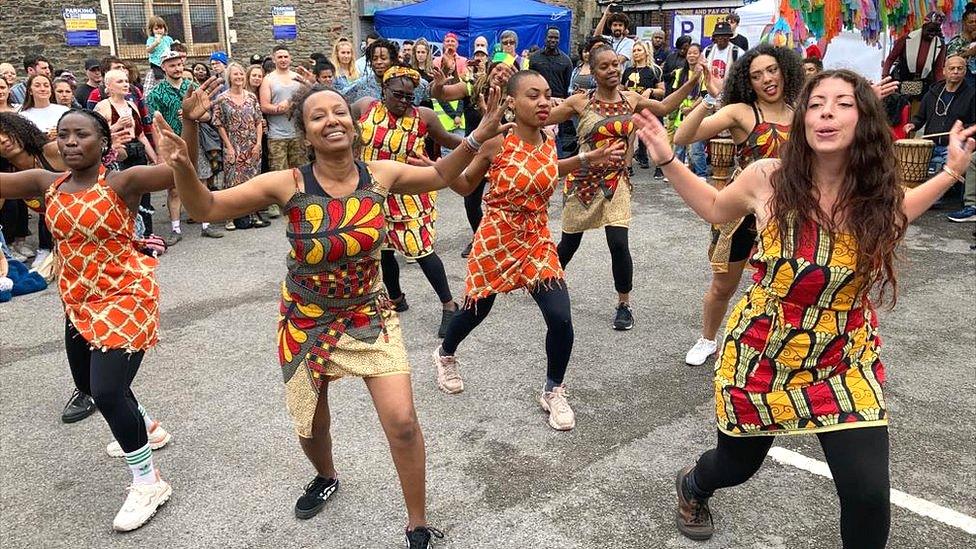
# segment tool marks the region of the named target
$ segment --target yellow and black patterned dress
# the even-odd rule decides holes
[[[878,355],[881,346],[874,309],[862,293],[863,281],[855,276],[857,244],[851,234],[831,234],[813,222],[782,237],[773,221],[761,231],[757,251],[751,261],[756,270],[753,284],[731,313],[716,366],[715,391],[718,429],[732,436],[808,433],[888,424],[882,389],[886,373]]]
[[[312,421],[320,387],[324,380],[346,376],[371,377],[410,373],[398,318],[382,290],[379,261],[387,227],[382,208],[387,193],[374,181],[365,164],[357,162],[361,180],[355,192],[341,199],[328,196],[317,181],[310,165],[295,170],[296,192],[285,206],[287,221],[286,235],[292,247],[287,259],[287,276],[282,284],[278,332],[279,359],[286,387],[286,402],[298,436],[310,438]]]
[[[427,126],[416,107],[410,107],[407,113],[400,117],[393,116],[380,101],[374,101],[360,118],[362,154],[362,161],[393,160],[406,163],[411,152],[418,157],[424,155],[424,139],[427,134]],[[385,205],[385,214],[388,225],[387,240],[389,246],[407,257],[419,258],[432,254],[434,250],[437,192],[433,191],[414,195],[389,193]]]

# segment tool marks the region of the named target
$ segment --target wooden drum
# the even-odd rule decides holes
[[[926,139],[902,139],[895,141],[894,145],[898,168],[903,184],[909,187],[914,187],[928,179],[928,170],[934,147],[934,142]]]
[[[716,187],[721,188],[727,184],[734,164],[735,156],[735,145],[732,139],[719,138],[709,140],[709,154],[713,171],[713,183]]]

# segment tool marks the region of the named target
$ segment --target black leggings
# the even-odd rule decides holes
[[[153,214],[152,216],[153,208],[151,202],[151,196],[148,192],[142,195],[140,200],[139,213],[143,221],[145,228],[144,234],[139,236],[147,237],[150,235],[154,234],[153,227]]]
[[[428,281],[437,294],[441,303],[449,303],[453,301],[453,297],[451,293],[442,261],[435,252],[416,260]],[[400,270],[393,250],[383,250],[381,254],[381,265],[384,284],[391,299],[399,299],[403,294],[400,284]]]
[[[569,293],[564,283],[551,288],[535,290],[530,294],[539,306],[547,326],[546,343],[547,365],[547,378],[558,385],[563,381],[571,354],[574,340]],[[459,345],[490,313],[497,294],[493,294],[477,301],[472,307],[460,309],[453,317],[442,344],[443,351],[449,355],[453,355]]]
[[[619,227],[605,226],[605,233],[611,257],[611,265],[615,288],[618,293],[627,294],[632,291],[633,269],[633,263],[629,248],[628,227]],[[584,233],[567,233],[563,232],[557,250],[561,266],[565,269],[579,247]]]
[[[819,433],[818,437],[834,480],[841,506],[841,534],[844,549],[864,549],[883,548],[888,537],[890,525],[889,441],[887,427],[869,427]],[[716,448],[706,452],[700,457],[694,470],[692,486],[698,497],[708,497],[714,490],[739,485],[752,477],[759,469],[773,441],[774,436],[732,437],[718,431],[718,443]]]
[[[66,320],[65,345],[69,365],[77,390],[92,396],[98,409],[102,414],[123,451],[128,453],[140,449],[148,443],[148,437],[144,420],[138,409],[138,403],[130,387],[144,356],[144,352],[131,353],[120,349],[111,349],[106,351],[92,350],[88,342],[79,334],[70,321]]]
[[[23,200],[6,200],[0,209],[0,224],[4,237],[8,245],[12,245],[14,241],[26,237],[30,235],[29,226],[29,211]]]
[[[464,197],[464,205],[467,218],[473,232],[477,230],[483,216],[482,204],[483,196],[487,181],[487,179],[483,179],[472,193]]]

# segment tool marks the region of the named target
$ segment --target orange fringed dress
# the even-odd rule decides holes
[[[484,216],[475,234],[466,277],[466,306],[471,306],[478,300],[496,293],[505,293],[524,288],[531,291],[540,285],[548,283],[561,283],[564,276],[548,225],[548,208],[549,200],[558,183],[558,167],[554,139],[546,137],[542,145],[536,147],[523,141],[513,133],[505,138],[502,149],[492,162],[487,173],[489,187],[484,198]]]
[[[159,288],[153,272],[158,261],[137,251],[131,242],[135,229],[135,214],[106,182],[106,169],[102,166],[97,182],[91,188],[73,193],[61,192],[60,187],[71,176],[68,172],[51,185],[46,195],[46,221],[56,242],[54,251],[60,265],[58,283],[67,318],[93,349],[121,349],[132,352],[145,351],[158,342]]]

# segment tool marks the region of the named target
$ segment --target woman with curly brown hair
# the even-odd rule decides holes
[[[708,500],[715,490],[745,483],[759,468],[776,434],[816,433],[834,478],[841,506],[840,530],[844,549],[883,548],[890,527],[887,414],[882,389],[885,379],[873,299],[894,304],[897,298],[896,251],[910,221],[924,213],[965,171],[976,148],[976,126],[965,130],[959,122],[952,129],[946,169],[922,185],[905,191],[897,174],[891,137],[883,108],[867,80],[851,71],[841,70],[817,74],[802,91],[780,158],[754,161],[729,185],[719,191],[674,161],[664,128],[650,114],[637,115],[638,134],[682,198],[706,221],[718,225],[752,214],[759,230],[753,283],[730,315],[714,378],[719,444],[679,472],[676,483],[678,501],[677,528],[691,539],[709,539],[714,531]]]

